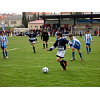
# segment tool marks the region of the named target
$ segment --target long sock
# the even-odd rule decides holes
[[[46,48],[48,48],[48,44],[46,44]]]
[[[43,48],[45,48],[45,44],[43,44]]]
[[[63,66],[61,67],[65,69],[65,67],[63,63],[64,62],[60,62],[60,65]]]
[[[72,52],[72,57],[75,58],[75,52]]]
[[[7,54],[7,50],[5,53],[6,53],[6,58],[8,55]]]
[[[35,47],[33,47],[34,53],[35,51]]]
[[[89,48],[89,52],[91,52],[91,48]]]
[[[87,53],[88,51],[88,47],[86,47]]]
[[[66,63],[66,61],[64,60],[60,61]]]
[[[5,53],[3,52],[2,52],[4,57],[5,57]]]
[[[82,53],[80,52],[79,54],[82,59]]]

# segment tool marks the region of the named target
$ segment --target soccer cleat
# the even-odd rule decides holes
[[[71,61],[75,60],[75,58],[72,58]]]
[[[90,51],[89,53],[91,53]]]
[[[65,68],[60,71],[65,71],[67,69]]]
[[[43,49],[45,49],[44,47]]]
[[[6,58],[4,55],[3,58]]]
[[[89,54],[89,52],[88,52],[84,54]]]
[[[7,56],[4,58],[8,59],[8,56]]]
[[[79,60],[82,61],[84,59],[82,58]]]
[[[67,62],[66,60],[65,67],[67,67],[68,60]]]
[[[32,52],[35,53],[36,53],[36,51]]]

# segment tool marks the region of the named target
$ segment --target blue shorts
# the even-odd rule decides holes
[[[77,48],[75,49],[79,50],[81,49],[81,44],[77,45],[74,45],[73,48]]]
[[[0,48],[3,49],[7,47],[6,45],[2,47]]]
[[[86,43],[87,46],[88,44],[88,46],[92,44],[90,43]]]

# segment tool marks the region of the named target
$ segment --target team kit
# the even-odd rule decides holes
[[[55,33],[56,37],[56,40],[52,47],[49,50],[48,47],[48,43],[49,37],[48,33],[46,29],[44,29],[44,31],[41,36],[41,40],[43,40],[43,48],[44,50],[46,47],[46,51],[51,51],[55,49],[57,46],[57,55],[56,53],[57,59],[57,63],[58,61],[63,69],[60,71],[65,71],[67,66],[68,62],[67,60],[63,60],[65,54],[66,48],[66,44],[70,45],[69,46],[68,48],[67,46],[67,49],[72,48],[72,57],[71,61],[75,60],[75,49],[77,49],[80,57],[81,62],[83,59],[81,51],[81,45],[80,41],[73,36],[73,34],[68,34],[68,30],[67,32],[65,29],[63,33],[59,32],[59,30]],[[7,59],[8,59],[7,47],[8,41],[8,40],[6,35],[4,35],[4,31],[3,30],[0,37],[0,41],[3,57]],[[92,53],[91,52],[91,43],[93,40],[91,34],[90,35],[89,30],[87,30],[87,34],[85,34],[84,42],[86,42],[86,52],[87,50],[86,54]],[[35,46],[35,40],[38,44],[37,37],[36,33],[32,30],[31,29],[29,35],[28,33],[29,39],[29,43],[32,45],[33,49],[33,53],[36,53]],[[66,39],[68,38],[66,37],[69,37],[70,41]]]

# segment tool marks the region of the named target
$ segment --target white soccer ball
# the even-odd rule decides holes
[[[46,73],[50,70],[46,67],[45,67],[41,70],[45,73]]]

